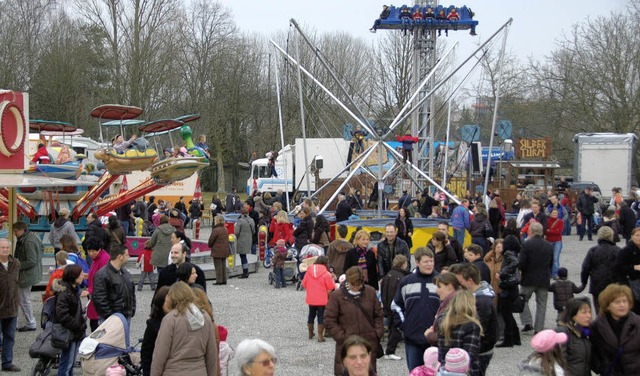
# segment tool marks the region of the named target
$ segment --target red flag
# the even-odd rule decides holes
[[[123,193],[128,190],[128,184],[127,180],[126,175],[124,175],[122,180],[121,185],[119,192],[119,193]]]
[[[193,197],[195,199],[202,200],[202,194],[200,180],[198,175],[196,182],[195,189]]]

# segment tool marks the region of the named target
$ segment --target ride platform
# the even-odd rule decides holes
[[[445,15],[449,14],[451,10],[455,8],[460,18],[458,21],[440,21],[435,19],[431,22],[423,18],[418,25],[412,19],[409,23],[409,28],[414,27],[424,28],[426,30],[448,29],[449,31],[464,30],[474,30],[479,23],[478,21],[473,19],[473,14],[468,7],[464,6],[460,7],[451,6],[447,7],[440,5],[435,7],[431,7],[435,15],[438,15],[440,11],[444,11]],[[391,5],[389,8],[389,16],[385,19],[377,19],[375,29],[401,30],[403,26],[400,14],[402,6],[398,7]],[[416,6],[408,7],[412,15],[418,8],[424,17],[427,7]]]

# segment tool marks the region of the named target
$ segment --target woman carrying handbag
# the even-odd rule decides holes
[[[504,249],[502,265],[500,271],[496,277],[499,281],[500,293],[498,304],[498,310],[501,314],[505,324],[504,329],[503,342],[496,344],[496,347],[510,347],[521,345],[519,330],[513,314],[513,306],[519,295],[519,286],[520,278],[518,268],[518,254],[520,250],[520,241],[513,235],[509,235],[504,240],[502,244]]]

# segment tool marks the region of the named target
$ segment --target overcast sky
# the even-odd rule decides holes
[[[555,40],[564,33],[568,34],[573,24],[602,15],[607,15],[612,11],[623,11],[626,6],[626,0],[597,1],[593,0],[536,0],[532,1],[516,0],[467,0],[454,4],[458,6],[466,5],[472,8],[479,23],[477,30],[478,37],[471,37],[466,30],[450,34],[449,40],[457,40],[461,42],[458,56],[466,57],[473,51],[475,43],[478,39],[485,40],[512,16],[514,20],[508,39],[508,48],[523,60],[530,56],[542,58],[554,49]],[[276,30],[289,30],[289,19],[294,18],[306,29],[313,28],[320,32],[343,31],[372,42],[380,38],[383,31],[373,34],[368,31],[379,14],[383,4],[398,6],[404,4],[372,0],[324,0],[320,1],[300,0],[217,0],[232,11],[237,25],[244,31],[256,32],[270,37]],[[439,2],[443,6],[451,3]],[[414,2],[404,1],[408,5]]]

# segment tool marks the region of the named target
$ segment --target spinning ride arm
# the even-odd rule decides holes
[[[153,178],[148,178],[133,189],[114,195],[105,198],[96,203],[96,213],[99,217],[109,212],[114,210],[121,206],[138,198],[163,187],[170,183],[160,182]]]
[[[26,216],[31,219],[34,219],[37,213],[34,207],[30,204],[28,200],[21,196],[17,194],[17,199],[18,211],[22,214]],[[7,189],[3,188],[0,191],[0,209],[7,214],[9,209],[8,204],[8,193]]]
[[[105,172],[100,179],[97,184],[86,193],[78,202],[72,213],[72,217],[77,220],[80,217],[86,214],[89,210],[91,206],[98,198],[103,192],[107,190],[110,186],[120,175],[112,175],[108,172]]]

